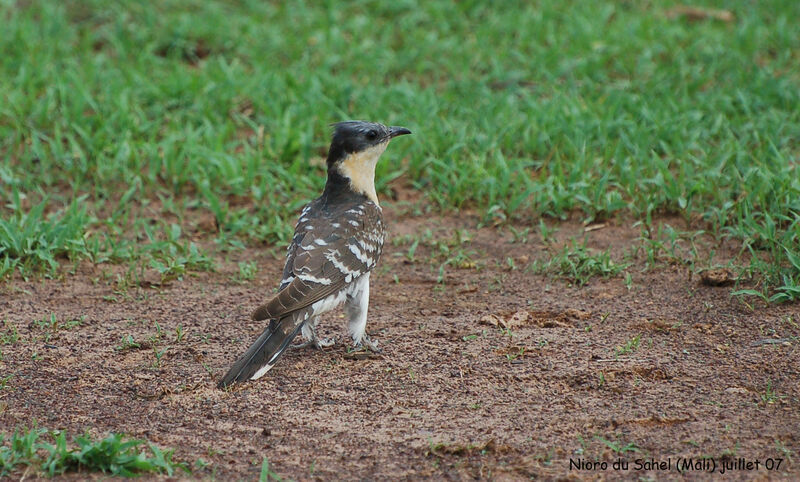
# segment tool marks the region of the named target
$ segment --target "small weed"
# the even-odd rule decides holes
[[[37,320],[33,323],[39,328],[45,330],[49,329],[53,331],[62,330],[69,330],[78,326],[80,326],[86,317],[82,315],[79,319],[74,319],[62,322],[58,321],[57,317],[55,313],[51,313],[50,317]]]
[[[4,345],[15,344],[19,339],[19,334],[17,329],[15,325],[10,324],[8,321],[4,321],[4,325],[5,329],[0,333],[0,345]]]
[[[520,347],[517,353],[512,353],[506,354],[506,357],[509,362],[514,360],[523,356],[525,351],[525,347]]]
[[[512,236],[512,243],[527,244],[530,230],[530,226],[520,230],[515,229],[513,226],[509,225],[508,227],[511,232]]]
[[[282,482],[283,478],[275,472],[270,469],[268,460],[265,456],[262,460],[260,476],[259,477],[259,482],[267,482],[271,480]]]
[[[121,339],[120,344],[113,349],[116,351],[123,351],[136,348],[140,348],[141,344],[137,343],[132,335],[128,334],[129,335],[124,335]]]
[[[58,326],[57,318],[55,313],[51,313],[50,317],[37,320],[34,323],[38,328],[43,329],[47,329],[56,330]]]
[[[624,279],[624,284],[627,290],[630,291],[633,287],[633,280],[631,275],[628,271],[627,273],[626,271]]]
[[[16,267],[24,277],[38,271],[51,275],[55,273],[59,265],[57,260],[62,257],[74,259],[87,256],[83,235],[93,222],[87,211],[85,202],[86,196],[74,199],[65,210],[51,215],[45,215],[46,209],[50,203],[50,199],[46,197],[26,212],[18,208],[22,204],[20,191],[14,186],[9,196],[14,213],[8,217],[0,217],[0,272],[4,278]]]
[[[500,332],[502,336],[509,336],[507,337],[512,338],[515,336],[513,332],[509,329],[511,328],[506,328],[500,327]]]
[[[176,328],[176,343],[181,343],[184,338],[186,334],[182,326],[182,325],[179,324]]]
[[[159,343],[161,339],[163,334],[162,329],[160,325],[157,321],[153,321],[154,325],[156,331],[155,334],[151,335],[148,340],[149,344],[155,345]]]
[[[792,456],[796,454],[790,449],[786,447],[784,443],[777,439],[775,441],[775,447],[788,459],[789,463],[793,463],[793,459]]]
[[[173,223],[167,233],[168,241],[160,242],[154,241],[152,246],[149,250],[151,254],[150,265],[161,275],[161,284],[173,280],[181,280],[186,273],[191,270],[210,271],[214,269],[214,264],[212,259],[198,248],[194,242],[180,242],[181,232],[180,226]],[[153,240],[152,236],[148,231],[148,235]]]
[[[778,401],[781,397],[778,396],[773,388],[771,380],[768,380],[765,391],[761,396],[761,400],[766,404],[773,404]]]
[[[643,252],[647,268],[653,268],[660,262],[683,265],[693,267],[698,258],[697,239],[704,234],[704,231],[694,231],[686,232],[678,231],[667,224],[659,225],[656,229],[644,222],[637,246],[632,250],[632,255],[636,257]]]
[[[634,352],[638,349],[640,342],[640,335],[637,334],[623,345],[615,347],[615,356],[617,357],[629,354]]]
[[[241,282],[239,283],[249,281],[255,279],[258,269],[257,263],[254,261],[247,261],[243,262],[238,262],[238,273],[233,277],[234,281]]]
[[[0,390],[2,390],[6,388],[8,382],[12,379],[14,375],[12,374],[0,378]]]
[[[167,352],[168,348],[164,348],[164,349],[159,351],[154,345],[153,350],[153,351],[155,358],[155,359],[152,364],[153,368],[158,369],[160,368],[163,355]]]
[[[587,248],[585,240],[580,245],[573,240],[569,244],[565,245],[560,252],[556,253],[549,261],[545,262],[538,260],[533,262],[528,269],[538,274],[551,274],[568,280],[580,286],[585,285],[593,276],[601,276],[605,278],[616,276],[630,265],[613,262],[608,251],[593,253]]]
[[[737,440],[733,448],[726,449],[721,452],[720,457],[721,458],[733,458],[737,456],[741,447],[740,448],[740,444]]]
[[[510,270],[508,271],[513,271],[517,269],[515,262],[513,257],[506,257],[505,263],[506,265],[506,269]]]
[[[580,435],[576,436],[580,446],[580,447],[573,452],[577,455],[584,455],[589,447],[589,442]]]
[[[599,436],[595,436],[595,439],[600,441],[617,454],[622,455],[628,452],[640,452],[639,447],[635,443],[631,442],[624,444],[620,441],[621,442],[613,442]]]
[[[154,445],[140,440],[127,439],[122,435],[113,433],[101,440],[94,440],[88,435],[74,437],[73,442],[76,447],[68,449],[67,438],[64,432],[49,432],[43,429],[15,430],[7,443],[4,435],[0,436],[0,478],[19,473],[22,467],[35,469],[50,477],[69,472],[101,472],[115,476],[129,477],[147,473],[165,474],[173,477],[178,470],[191,474],[187,464],[172,461],[173,450],[163,451]],[[53,442],[49,442],[44,438],[50,438]],[[150,452],[151,456],[147,455],[145,449]]]
[[[538,228],[539,226],[539,232],[542,243],[548,244],[552,241],[553,235],[559,230],[554,227],[552,228],[548,227],[546,223],[540,218]]]

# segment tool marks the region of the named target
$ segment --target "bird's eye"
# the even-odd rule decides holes
[[[375,140],[378,136],[378,132],[374,129],[372,129],[368,131],[366,135],[369,140]]]

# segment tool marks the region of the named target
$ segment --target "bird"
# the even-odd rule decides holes
[[[301,347],[311,344],[318,348],[333,345],[333,340],[318,338],[316,331],[317,318],[344,303],[349,332],[355,346],[379,351],[377,344],[365,333],[370,289],[370,274],[380,259],[386,231],[374,181],[376,164],[393,138],[412,133],[408,128],[371,122],[350,120],[333,124],[333,134],[326,161],[327,179],[322,194],[305,206],[301,213],[292,239],[287,249],[287,257],[278,291],[271,299],[256,309],[252,315],[253,320],[270,322],[267,327],[217,384],[223,389],[235,383],[260,378],[271,369],[300,331],[307,341],[296,346]]]

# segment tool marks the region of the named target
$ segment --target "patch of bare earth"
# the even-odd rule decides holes
[[[265,378],[225,392],[214,388],[218,379],[265,326],[248,318],[252,309],[271,295],[283,263],[265,250],[251,250],[220,261],[219,272],[192,276],[166,286],[117,292],[105,266],[82,265],[76,273],[56,281],[13,281],[2,288],[0,318],[18,330],[19,340],[2,346],[1,375],[11,376],[0,393],[0,424],[5,432],[31,425],[80,433],[124,432],[176,450],[175,458],[192,463],[200,457],[212,465],[194,472],[197,477],[257,479],[264,455],[275,472],[294,479],[475,478],[678,478],[677,459],[714,460],[715,464],[760,461],[759,470],[728,470],[729,479],[797,478],[800,453],[800,309],[795,305],[750,308],[730,296],[730,287],[708,286],[679,264],[643,271],[643,261],[627,270],[633,280],[629,289],[621,277],[591,280],[584,288],[524,270],[527,263],[553,252],[534,235],[513,244],[511,235],[491,228],[476,229],[474,218],[400,218],[389,216],[395,237],[432,231],[433,239],[450,238],[455,228],[467,229],[475,236],[467,246],[479,268],[447,266],[440,284],[439,261],[429,262],[435,248],[421,242],[409,263],[409,245],[387,243],[381,267],[374,273],[368,330],[384,349],[381,355],[350,354],[344,317],[338,311],[321,321],[321,335],[341,337],[333,348],[291,350]],[[610,249],[616,260],[634,242],[639,230],[613,224],[587,233],[590,248]],[[240,260],[255,260],[259,268],[257,280],[244,283],[233,281]],[[578,224],[561,224],[555,244],[584,231]],[[79,324],[54,327],[38,322],[54,313],[58,321],[81,320]],[[669,468],[636,469],[635,460],[671,463]],[[619,457],[629,462],[628,470],[613,470]],[[695,471],[693,478],[711,477],[710,473]]]

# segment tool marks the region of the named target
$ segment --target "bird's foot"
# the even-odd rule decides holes
[[[305,348],[311,346],[317,349],[322,349],[328,347],[333,346],[336,342],[334,338],[316,338],[297,344],[289,345],[293,349],[300,349]]]
[[[382,351],[378,346],[377,340],[373,341],[365,334],[364,334],[359,342],[354,345],[357,347],[362,347],[367,349],[375,353],[381,353]]]

